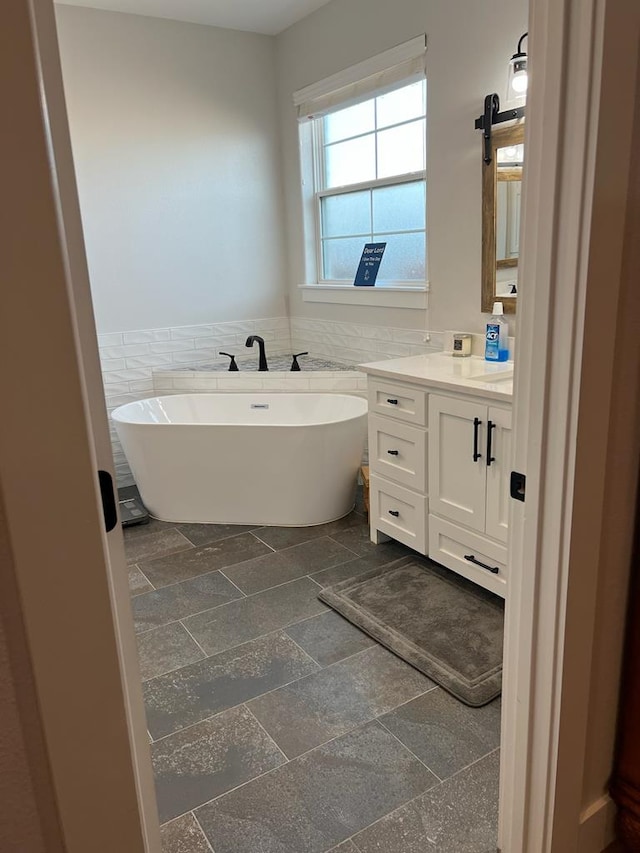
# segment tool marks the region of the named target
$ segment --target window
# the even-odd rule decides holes
[[[313,120],[313,133],[316,177],[315,210],[317,226],[317,267],[319,281],[352,284],[364,244],[370,242],[387,242],[378,277],[378,284],[423,284],[426,278],[426,82],[422,79]]]
[[[302,287],[304,301],[426,308],[426,89],[425,72],[426,38],[424,34],[294,93],[293,98],[299,118],[305,275]],[[384,242],[386,246],[375,287],[352,287],[365,243]]]

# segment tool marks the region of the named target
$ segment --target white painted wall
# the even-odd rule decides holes
[[[527,26],[527,0],[428,0],[334,0],[277,37],[279,105],[281,115],[289,265],[290,315],[431,330],[460,329],[481,333],[487,320],[480,310],[481,242],[481,136],[474,128],[474,119],[482,112],[484,96],[493,91],[506,98],[507,64]],[[303,303],[296,287],[304,282],[304,271],[297,126],[291,93],[415,36],[427,33],[428,125],[428,152],[427,181],[430,296],[427,317],[422,310],[326,305]]]
[[[271,37],[133,15],[66,6],[56,7],[66,95],[98,332],[106,333],[284,315],[281,180],[275,86],[275,40]]]

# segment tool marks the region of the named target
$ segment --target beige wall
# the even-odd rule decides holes
[[[15,363],[19,351],[19,367],[5,377],[0,425],[0,618],[7,642],[22,731],[29,762],[30,781],[19,753],[7,754],[19,771],[16,790],[25,792],[25,811],[29,817],[29,781],[35,792],[46,850],[70,853],[156,853],[160,847],[129,598],[120,529],[106,537],[97,484],[97,469],[110,468],[107,424],[100,396],[99,369],[62,90],[52,4],[46,0],[6,0],[2,7],[0,63],[0,104],[14,132],[0,134],[0,172],[2,220],[0,239],[3,278],[12,285],[3,289],[3,331],[0,337],[0,364]],[[17,852],[38,851],[36,830],[9,816]],[[0,797],[0,814],[14,802]],[[42,772],[45,748],[51,777]],[[1,697],[11,711],[11,694]],[[7,676],[4,658],[1,677]]]
[[[637,499],[640,452],[640,336],[640,165],[637,155],[640,148],[640,5],[634,0],[608,0],[605,43],[606,72],[602,83],[603,121],[599,139],[597,192],[593,227],[600,240],[608,240],[606,255],[592,253],[591,262],[601,284],[587,308],[587,332],[597,336],[603,316],[613,310],[617,316],[615,362],[603,365],[599,351],[587,352],[585,369],[590,376],[609,366],[616,380],[608,407],[599,399],[592,400],[592,412],[600,408],[609,430],[609,446],[606,459],[605,507],[596,613],[596,627],[584,776],[583,803],[586,808],[607,790],[615,747],[621,661],[627,609],[627,592],[634,533],[634,515],[630,511]],[[625,159],[631,162],[628,186],[611,165],[621,159],[621,145],[626,143]],[[636,111],[634,130],[631,112],[620,121],[618,97],[633,104],[634,82]],[[620,454],[620,447],[635,446],[635,454]]]
[[[5,853],[43,853],[47,851],[63,852],[57,824],[48,765],[39,724],[31,668],[22,621],[20,606],[13,581],[13,562],[0,494],[0,628],[0,780],[0,849]]]
[[[275,93],[275,41],[270,37],[160,19],[60,5],[57,14],[65,87],[98,332],[103,333],[279,316],[284,314],[281,188]]]
[[[515,51],[518,38],[527,28],[527,0],[429,0],[334,0],[277,37],[278,77],[287,215],[290,314],[339,320],[434,330],[455,329],[482,332],[487,318],[480,311],[481,239],[481,137],[473,122],[482,111],[485,94],[495,91],[505,99],[508,60]],[[429,316],[423,311],[309,304],[302,301],[296,286],[304,283],[297,127],[291,93],[422,33],[427,33],[428,141],[427,190],[429,275],[431,287]]]

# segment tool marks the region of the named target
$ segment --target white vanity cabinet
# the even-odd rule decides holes
[[[468,381],[458,373],[474,367],[451,364],[459,360],[437,356],[431,360],[403,359],[362,366],[368,374],[370,497],[370,527],[372,540],[378,542],[390,536],[472,581],[500,595],[506,595],[507,569],[506,561],[511,440],[511,390],[495,385],[477,383],[472,375]],[[376,375],[375,367],[390,374],[392,366],[398,377]],[[440,376],[446,368],[453,377]],[[402,373],[403,362],[407,362],[407,374]]]
[[[371,531],[373,541],[380,541],[379,533],[389,536],[423,554],[427,554],[427,456],[428,450],[426,420],[427,416],[427,395],[424,389],[398,383],[369,378],[368,385],[369,414],[368,433],[370,480],[369,490]]]
[[[506,548],[508,527],[509,465],[511,449],[511,409],[468,398],[429,394],[429,525],[429,557],[503,596],[506,583]]]

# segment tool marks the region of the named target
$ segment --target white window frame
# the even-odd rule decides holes
[[[305,283],[299,286],[304,301],[421,309],[427,309],[428,276],[424,281],[377,282],[375,287],[356,287],[350,282],[322,279],[321,198],[348,192],[426,180],[426,170],[328,189],[317,189],[324,186],[324,158],[319,154],[323,151],[322,122],[315,120],[328,113],[374,97],[426,77],[424,63],[426,36],[422,35],[295,93],[294,100],[301,121],[299,137],[304,231]],[[425,231],[425,264],[428,264],[428,216]]]

